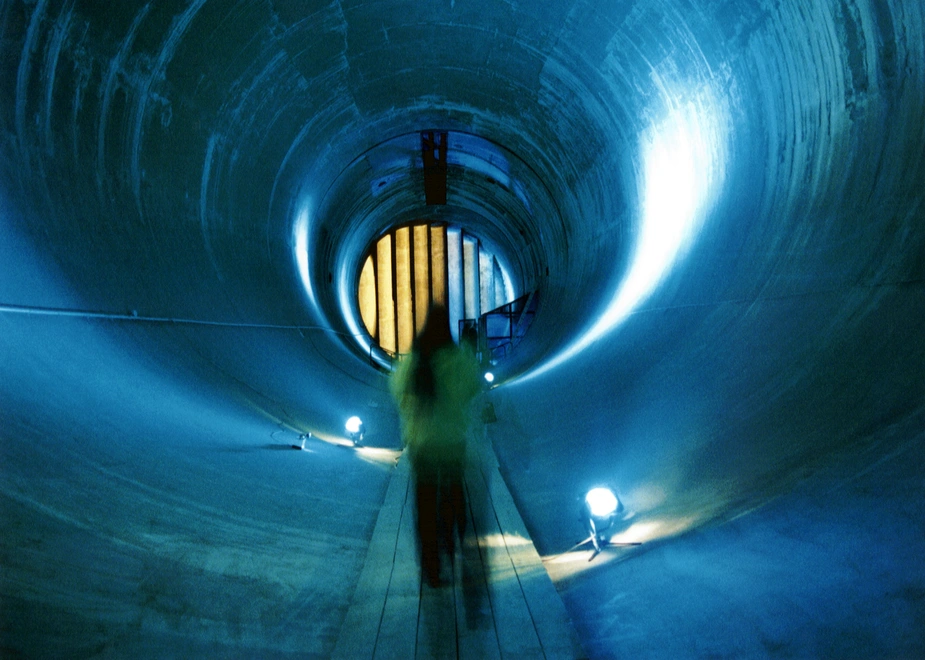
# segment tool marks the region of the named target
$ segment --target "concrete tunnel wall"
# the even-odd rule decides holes
[[[498,417],[488,428],[504,473],[540,553],[553,559],[582,537],[574,502],[586,486],[609,481],[636,516],[623,534],[643,546],[546,562],[590,656],[912,656],[925,654],[922,432],[925,354],[923,338],[925,9],[908,0],[477,3],[347,2],[313,3],[266,1],[168,3],[3,2],[0,204],[0,408],[3,534],[0,625],[3,654],[33,656],[209,655],[326,656],[339,632],[400,440],[384,380],[351,338],[353,263],[371,239],[395,221],[426,214],[419,168],[401,138],[430,127],[456,135],[445,214],[484,232],[519,261],[517,276],[542,292],[537,318],[488,397]],[[345,417],[357,413],[367,421],[370,450],[352,453],[338,446]],[[308,430],[320,439],[308,454],[282,451]]]

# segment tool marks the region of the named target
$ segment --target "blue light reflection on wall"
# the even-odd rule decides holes
[[[309,271],[309,253],[308,236],[310,213],[308,202],[303,202],[299,209],[293,227],[293,241],[295,248],[296,263],[301,280],[309,302],[312,308],[316,310],[317,306]]]
[[[309,200],[304,200],[297,205],[298,211],[293,225],[292,236],[296,266],[310,307],[314,313],[320,313],[318,307],[309,267],[310,255],[310,247],[309,240],[311,217],[310,208],[311,204]],[[349,286],[342,285],[337,287],[338,293],[338,306],[341,311],[341,315],[347,324],[349,332],[358,342],[365,354],[372,355],[372,346],[367,333],[361,330],[357,322],[357,316],[353,310],[350,293],[353,289]],[[380,358],[376,359],[384,366],[389,365]]]
[[[338,304],[342,316],[348,327],[348,332],[359,344],[364,353],[384,367],[391,367],[389,361],[373,350],[371,339],[366,331],[361,329],[357,321],[358,315],[355,309],[355,303],[356,289],[342,282],[337,288],[338,292]]]
[[[651,294],[693,243],[721,189],[725,176],[727,110],[707,90],[694,94],[678,94],[659,120],[655,122],[640,137],[642,176],[640,180],[640,210],[639,231],[630,266],[601,315],[578,339],[555,357],[523,378],[532,378],[564,362],[607,334],[623,321]]]
[[[725,136],[721,134],[717,105],[702,97],[672,108],[666,118],[648,132],[642,140],[644,170],[641,197],[643,216],[631,267],[605,312],[582,340],[582,349],[612,329],[651,294],[677,261],[684,255],[698,234],[724,179],[725,153]]]

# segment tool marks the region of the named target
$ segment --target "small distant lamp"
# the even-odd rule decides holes
[[[362,421],[358,416],[352,416],[346,422],[345,427],[349,437],[355,446],[359,446],[362,442],[365,434],[365,426]]]
[[[491,372],[485,372],[484,377],[485,381],[490,384],[494,382],[495,378],[494,374]]]
[[[602,547],[607,544],[608,538],[604,535],[613,524],[617,516],[622,511],[623,506],[611,489],[603,487],[597,487],[588,491],[582,502],[582,510],[590,535],[589,539],[595,548],[595,555],[600,552]]]

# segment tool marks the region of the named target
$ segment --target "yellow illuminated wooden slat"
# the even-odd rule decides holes
[[[395,319],[395,313],[392,280],[392,239],[390,234],[377,241],[377,270],[379,329],[379,344],[386,351],[396,352]]]
[[[447,278],[445,242],[446,242],[446,226],[432,226],[431,231],[431,271],[432,297],[434,302],[444,305],[447,305],[446,290]]]
[[[418,225],[413,228],[413,246],[414,258],[413,262],[414,280],[415,335],[420,332],[425,322],[430,303],[430,279],[428,229],[428,225]]]
[[[446,305],[451,317],[451,329],[455,338],[460,319],[472,320],[504,303],[510,297],[506,293],[510,287],[507,276],[493,255],[483,251],[480,241],[460,228],[437,225],[422,224],[395,229],[380,239],[365,258],[357,283],[357,302],[362,322],[373,338],[385,352],[393,354],[409,353],[414,339],[424,324],[431,303]]]
[[[374,338],[376,337],[377,323],[377,309],[375,276],[372,255],[367,257],[360,275],[358,289],[358,303],[362,320],[369,334]]]
[[[414,337],[414,323],[412,303],[411,256],[410,230],[407,226],[395,231],[396,310],[398,325],[398,351],[402,353],[409,353]]]

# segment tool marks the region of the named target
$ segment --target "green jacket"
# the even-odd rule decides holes
[[[422,401],[413,391],[413,376],[419,356],[413,353],[401,360],[390,381],[390,388],[399,410],[404,445],[409,449],[412,463],[417,464],[423,459],[442,461],[462,460],[465,454],[465,448],[470,416],[469,412],[470,404],[480,389],[479,366],[470,350],[455,345],[437,351],[433,358],[435,393],[434,401]]]

